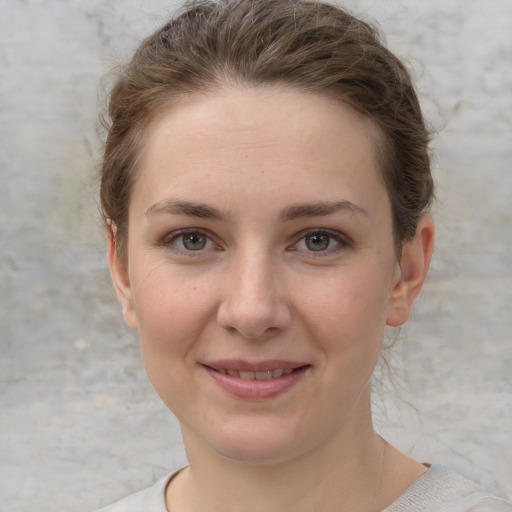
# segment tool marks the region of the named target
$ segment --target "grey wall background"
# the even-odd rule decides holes
[[[95,171],[100,152],[96,128],[98,80],[115,59],[125,60],[141,37],[161,23],[176,3],[162,0],[0,0],[0,511],[88,511],[152,483],[154,479],[185,461],[177,425],[148,384],[139,357],[136,337],[124,327],[107,275],[102,234],[95,203]],[[393,50],[408,58],[417,79],[425,109],[435,129],[441,131],[435,142],[439,202],[434,209],[438,228],[438,244],[429,281],[408,326],[402,330],[392,356],[396,385],[381,384],[374,400],[378,427],[396,445],[424,460],[447,463],[470,477],[512,493],[512,171],[512,0],[387,0],[354,0],[346,3],[357,13],[379,21]]]

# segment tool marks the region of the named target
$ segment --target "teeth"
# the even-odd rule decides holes
[[[263,372],[255,372],[255,378],[258,380],[267,380],[273,378],[272,371],[265,371]]]
[[[286,368],[284,369],[276,369],[265,371],[256,372],[248,371],[240,371],[234,370],[218,369],[219,373],[226,375],[227,374],[231,376],[240,378],[244,380],[268,380],[273,378],[277,378],[282,376],[291,374],[295,370],[292,368]]]

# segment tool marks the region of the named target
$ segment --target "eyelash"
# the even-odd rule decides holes
[[[326,229],[316,228],[302,232],[297,240],[288,250],[291,251],[304,251],[310,257],[316,257],[318,258],[330,256],[353,246],[352,241],[347,237],[338,232]],[[317,251],[305,248],[306,249],[298,249],[297,247],[301,241],[305,244],[308,237],[313,237],[315,236],[325,236],[329,237],[329,246],[333,241],[336,245],[333,247],[329,247],[326,249]]]
[[[182,241],[186,235],[197,235],[206,239],[205,244],[208,245],[214,244],[218,250],[220,247],[215,243],[210,235],[205,230],[193,228],[188,228],[172,232],[164,236],[161,240],[157,242],[158,246],[171,249],[182,254],[184,254],[190,257],[199,256],[206,248],[201,248],[195,251],[184,247],[178,247],[175,242]]]
[[[303,232],[299,234],[297,240],[286,250],[290,252],[299,252],[307,253],[309,257],[325,257],[336,253],[352,246],[351,240],[337,232],[325,229],[314,228]],[[216,250],[221,250],[221,248],[212,238],[207,231],[196,228],[188,228],[169,233],[156,243],[158,246],[171,249],[189,257],[199,257],[205,250],[212,249],[212,247],[205,247],[213,244]],[[329,237],[328,246],[334,241],[335,247],[329,247],[317,251],[306,248],[299,250],[298,245],[302,242],[306,244],[307,237],[324,236]],[[188,249],[184,247],[178,247],[175,243],[181,240],[183,243],[183,238],[187,235],[195,235],[205,238],[205,246],[196,250]]]

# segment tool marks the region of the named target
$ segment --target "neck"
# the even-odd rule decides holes
[[[227,458],[213,452],[194,439],[192,434],[184,428],[184,437],[190,466],[179,474],[167,490],[167,502],[171,511],[190,512],[209,510],[231,512],[243,510],[247,512],[280,512],[284,510],[325,512],[378,511],[388,505],[421,474],[420,466],[390,447],[374,431],[368,414],[365,420],[349,426],[343,431],[338,432],[315,449],[287,460],[264,464],[253,464]],[[405,471],[405,458],[410,462],[410,467]]]

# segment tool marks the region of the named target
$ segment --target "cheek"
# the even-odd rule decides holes
[[[195,399],[191,390],[185,386],[195,365],[194,351],[209,319],[204,297],[196,286],[182,285],[174,279],[166,278],[156,273],[148,276],[140,282],[135,295],[135,309],[137,317],[141,351],[147,374],[153,386],[165,404],[173,411],[179,411],[188,403],[194,403]]]
[[[134,305],[143,355],[146,360],[154,358],[158,364],[163,364],[163,357],[169,358],[186,355],[210,318],[211,312],[211,301],[205,293],[205,286],[200,286],[191,280],[175,274],[162,266],[158,266],[135,279],[134,298]]]
[[[389,284],[382,279],[382,274],[365,271],[361,272],[353,268],[344,273],[341,269],[339,275],[313,288],[309,287],[309,293],[305,295],[300,309],[307,312],[310,333],[322,347],[327,357],[342,356],[345,361],[372,359],[372,353],[376,357],[379,353],[385,327],[389,300]]]

